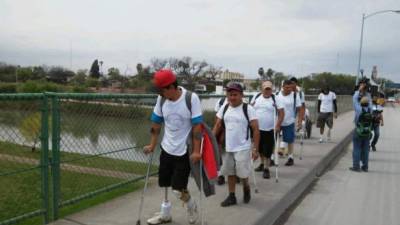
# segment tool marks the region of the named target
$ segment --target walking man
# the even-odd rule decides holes
[[[221,207],[225,207],[237,204],[237,201],[235,193],[236,185],[236,176],[242,179],[243,191],[244,194],[243,199],[244,203],[249,203],[251,198],[250,189],[248,178],[251,174],[252,170],[251,163],[252,158],[256,159],[258,156],[259,136],[258,123],[256,113],[253,107],[243,102],[243,89],[240,83],[232,82],[227,85],[227,93],[228,103],[217,112],[217,120],[213,129],[214,134],[219,133],[221,129],[225,129],[225,139],[226,153],[223,160],[221,171],[222,175],[228,176],[228,186],[229,196],[221,203]],[[252,149],[251,136],[251,132],[253,135],[253,144],[255,150]]]
[[[336,95],[334,92],[330,91],[328,86],[321,88],[321,92],[318,97],[318,105],[317,109],[318,113],[317,123],[317,127],[320,128],[320,137],[319,142],[321,143],[324,141],[323,136],[324,132],[325,124],[328,126],[327,139],[329,142],[331,139],[331,131],[333,127],[333,117],[337,118],[337,108]]]
[[[189,223],[194,224],[198,217],[197,206],[187,189],[188,182],[190,171],[190,164],[189,160],[196,162],[201,159],[200,150],[201,132],[202,112],[199,97],[194,93],[192,93],[191,102],[191,112],[187,107],[185,99],[187,90],[182,87],[178,86],[175,74],[170,70],[160,70],[155,73],[153,81],[154,85],[159,91],[159,95],[151,117],[152,125],[150,132],[151,134],[151,143],[144,147],[145,153],[153,153],[156,147],[162,124],[164,123],[164,133],[160,147],[161,148],[158,183],[160,187],[165,188],[165,198],[161,206],[161,212],[147,220],[148,224],[159,224],[171,222],[171,205],[168,199],[168,187],[172,187],[173,194],[185,204],[187,209]],[[193,144],[193,153],[189,156],[186,142],[188,138],[192,138]],[[188,137],[192,130],[193,137]]]
[[[296,119],[297,117],[297,126],[300,130],[302,126],[302,116],[297,116],[295,115],[300,114],[302,105],[299,95],[295,92],[294,92],[292,87],[293,83],[289,80],[285,80],[283,84],[283,88],[277,95],[277,99],[282,105],[284,109],[284,118],[281,126],[283,142],[287,143],[288,147],[288,160],[285,165],[288,166],[292,166],[294,163],[294,158],[293,154],[294,150],[295,132],[295,128]]]
[[[354,93],[353,98],[353,107],[355,112],[355,116],[354,120],[355,124],[355,130],[353,136],[353,152],[352,156],[353,160],[353,166],[348,169],[356,172],[360,172],[360,160],[362,163],[361,169],[366,172],[368,171],[369,149],[369,143],[371,135],[372,125],[371,99],[371,95],[368,92],[368,81],[365,79],[360,79],[358,90]]]
[[[263,178],[268,179],[270,178],[270,173],[269,168],[271,165],[271,156],[273,152],[275,145],[275,131],[279,132],[284,116],[284,110],[282,105],[277,101],[276,97],[272,92],[272,87],[273,85],[271,81],[266,81],[262,83],[262,91],[253,97],[250,103],[255,109],[258,120],[259,127],[260,133],[259,150],[261,162],[259,166],[254,170],[258,172],[263,172]],[[273,120],[277,117],[277,121]]]

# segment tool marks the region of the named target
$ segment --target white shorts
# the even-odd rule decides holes
[[[224,156],[223,161],[222,167],[220,173],[227,176],[232,176],[236,175],[240,178],[248,178],[251,174],[251,161],[250,150],[242,150],[244,151],[234,152],[226,152]]]

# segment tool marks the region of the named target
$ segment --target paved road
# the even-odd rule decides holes
[[[321,177],[311,192],[300,204],[294,211],[286,223],[286,225],[394,225],[400,225],[400,141],[399,137],[400,129],[400,107],[394,108],[390,104],[384,111],[385,126],[381,130],[381,137],[377,146],[377,152],[370,152],[369,173],[358,173],[347,170],[351,163],[351,155],[352,147],[350,146],[348,152],[338,163],[333,169]]]

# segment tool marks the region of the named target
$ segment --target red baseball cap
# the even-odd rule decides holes
[[[153,80],[153,84],[158,88],[163,88],[168,86],[176,81],[176,76],[171,70],[164,69],[157,71],[154,75]]]

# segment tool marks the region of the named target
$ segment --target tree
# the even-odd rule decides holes
[[[87,70],[78,70],[75,76],[71,78],[71,83],[75,85],[84,85],[86,81],[87,77]]]
[[[143,72],[143,65],[140,63],[139,62],[136,66],[138,76],[139,74],[140,76]]]
[[[216,76],[222,72],[222,67],[218,66],[215,66],[211,64],[207,67],[209,68],[205,71],[205,75],[206,74],[211,76],[211,80],[215,80]]]
[[[57,83],[66,84],[69,78],[73,77],[75,74],[74,72],[64,68],[60,67],[52,67],[49,71],[47,75],[47,80],[50,81]]]
[[[108,69],[108,75],[110,80],[116,80],[120,81],[122,77],[120,74],[120,72],[118,68],[112,67]]]
[[[99,63],[97,59],[95,59],[91,66],[90,71],[90,77],[93,78],[98,79],[100,78],[100,74]]]
[[[264,77],[268,80],[272,80],[275,73],[275,71],[270,68],[268,68],[267,72],[265,74],[266,77]]]
[[[156,58],[152,58],[150,62],[150,65],[153,70],[153,71],[157,71],[161,69],[163,69],[167,66],[168,62],[168,60],[166,59]]]

